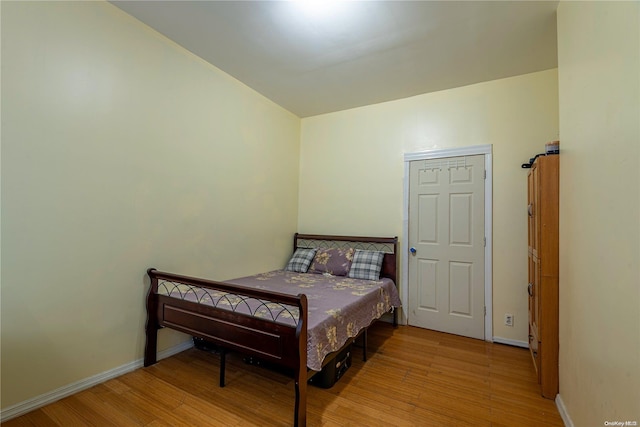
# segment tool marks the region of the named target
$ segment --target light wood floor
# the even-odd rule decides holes
[[[369,334],[369,361],[362,362],[360,349],[354,351],[353,365],[332,389],[308,388],[308,426],[536,426],[563,426],[562,421],[553,401],[541,398],[528,350],[496,344],[405,326],[394,329],[390,324],[378,323],[371,328]],[[287,426],[292,424],[294,393],[292,380],[284,375],[244,363],[239,355],[229,354],[227,361],[227,386],[218,388],[219,356],[199,350],[191,349],[148,368],[143,368],[104,383],[5,423],[3,427],[30,426]]]

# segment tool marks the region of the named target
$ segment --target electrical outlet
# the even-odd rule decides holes
[[[514,324],[514,317],[512,314],[506,313],[504,316],[504,325],[512,327]]]

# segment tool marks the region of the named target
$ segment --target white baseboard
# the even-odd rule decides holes
[[[574,427],[574,425],[569,415],[566,407],[562,399],[560,394],[557,394],[555,399],[556,405],[563,421],[565,426],[566,427]]]
[[[514,340],[505,338],[497,337],[493,336],[493,342],[496,343],[514,346],[519,347],[528,348],[530,344],[526,341]]]
[[[8,420],[25,414],[31,411],[96,385],[143,367],[143,358],[137,360],[93,376],[62,387],[52,391],[14,405],[0,411],[0,423]],[[157,358],[160,360],[175,355],[194,346],[192,340],[177,345],[158,353]]]

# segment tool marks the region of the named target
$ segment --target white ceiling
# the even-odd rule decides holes
[[[559,1],[468,1],[352,1],[334,2],[335,9],[316,17],[302,12],[300,1],[112,1],[115,5],[179,44],[300,117],[306,117],[491,80],[549,69],[557,67],[556,32],[556,9]]]

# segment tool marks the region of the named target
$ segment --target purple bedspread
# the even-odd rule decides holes
[[[319,274],[306,274],[278,270],[252,276],[226,281],[233,284],[294,295],[303,294],[307,296],[309,309],[308,316],[307,367],[316,371],[321,370],[323,360],[326,355],[341,348],[349,338],[357,336],[359,332],[392,308],[402,306],[394,281],[386,278],[374,281],[347,278],[342,276],[331,276]],[[159,293],[221,307],[236,305],[237,299],[233,296],[208,291],[204,297],[198,288],[189,287],[186,293],[184,285],[172,286],[159,286]],[[253,311],[254,315],[268,318],[276,312],[278,322],[294,324],[298,314],[297,309],[291,308],[285,309],[273,307],[262,303],[263,307]]]

